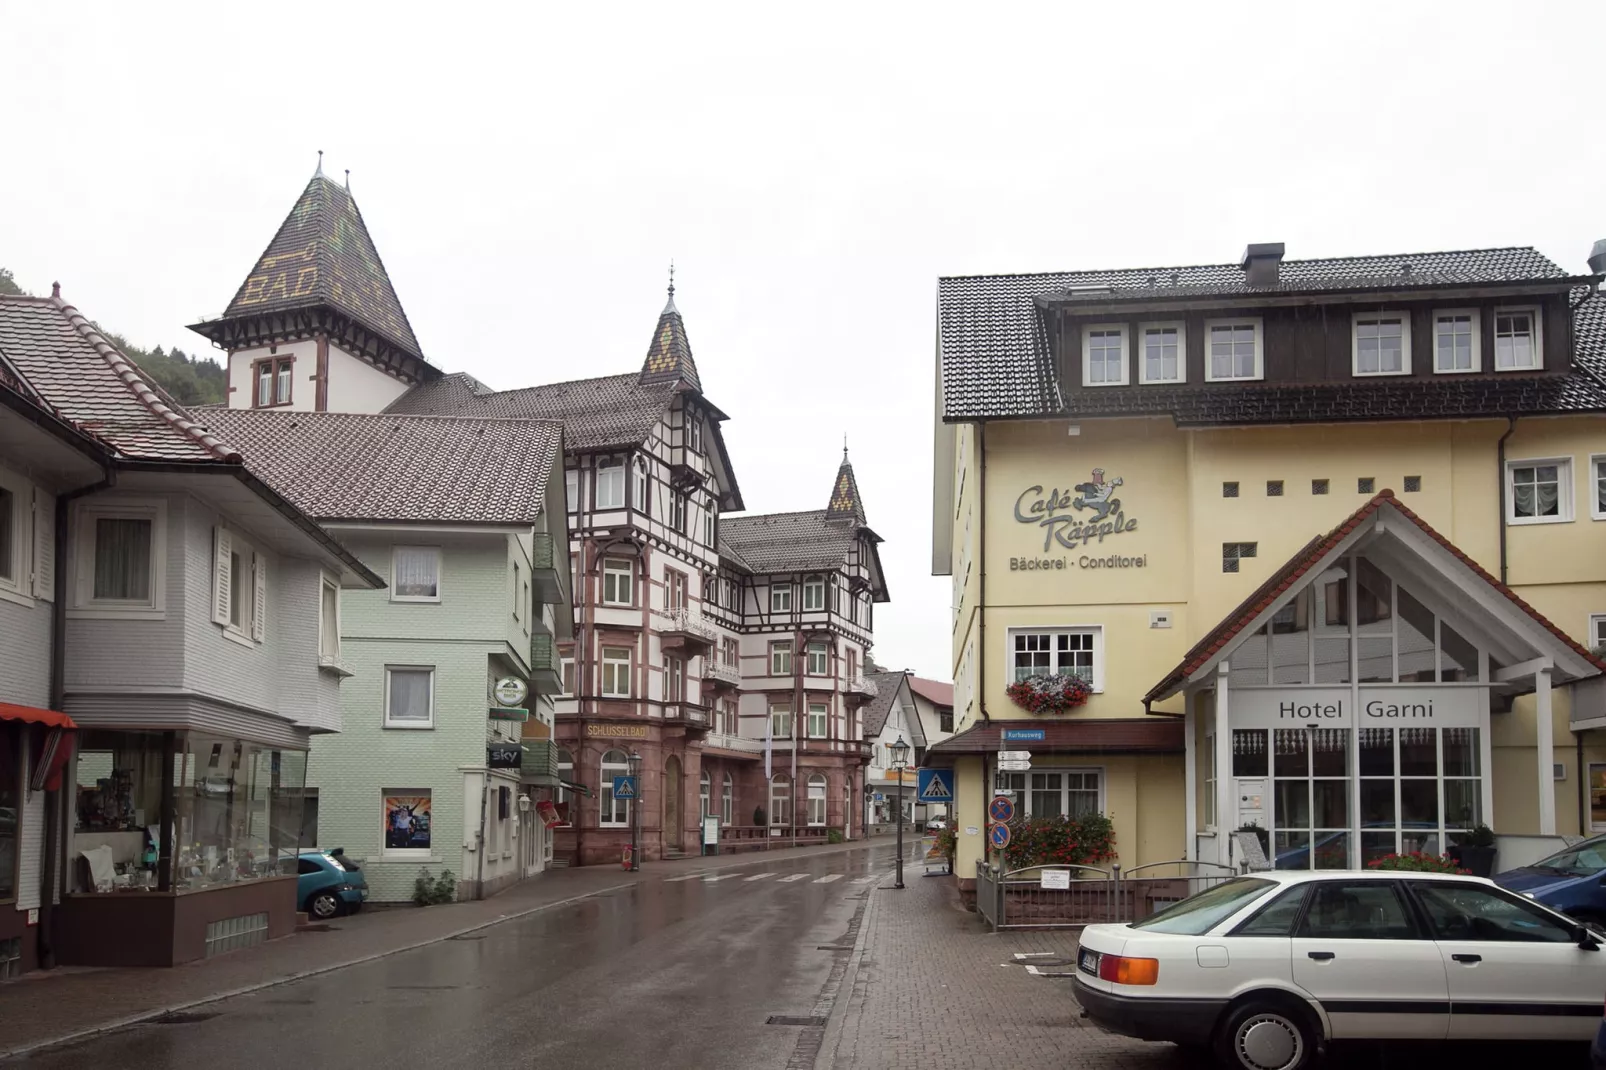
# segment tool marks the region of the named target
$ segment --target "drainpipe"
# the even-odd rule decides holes
[[[1578,783],[1577,798],[1579,836],[1589,836],[1591,833],[1587,822],[1588,814],[1587,798],[1589,793],[1588,770],[1585,764],[1583,734],[1575,730],[1575,763],[1577,772],[1576,777]]]
[[[69,541],[68,519],[70,502],[109,488],[115,484],[114,472],[108,466],[100,480],[57,497],[55,508],[54,555],[55,565],[50,660],[50,708],[62,712],[65,702],[65,663],[67,584]],[[42,969],[53,969],[56,964],[53,933],[57,857],[60,851],[62,793],[58,790],[45,792],[45,820],[38,943],[39,947],[39,964]]]
[[[990,717],[985,703],[986,657],[985,633],[986,593],[986,539],[987,521],[985,491],[986,480],[985,421],[977,421],[977,440],[978,478],[976,484],[978,514],[981,518],[978,554],[977,643],[978,658],[977,693],[978,706],[985,723],[990,724]]]
[[[1506,453],[1506,442],[1514,431],[1517,423],[1517,416],[1508,416],[1508,427],[1497,442],[1497,476],[1499,491],[1499,509],[1498,526],[1499,550],[1499,577],[1502,584],[1507,584],[1508,561],[1507,556],[1507,481],[1505,475]]]

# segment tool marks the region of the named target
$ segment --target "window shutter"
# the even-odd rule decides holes
[[[225,626],[230,625],[232,588],[231,579],[232,536],[225,528],[218,526],[214,528],[215,559],[214,564],[214,595],[212,613],[212,622]]]
[[[259,643],[265,639],[266,613],[266,562],[260,554],[253,554],[253,565],[254,593],[253,601],[252,638]]]
[[[46,601],[54,601],[56,564],[55,551],[55,518],[56,500],[54,496],[36,487],[34,493],[33,554],[33,596]]]

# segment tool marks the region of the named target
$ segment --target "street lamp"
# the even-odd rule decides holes
[[[894,887],[898,889],[904,889],[903,869],[904,859],[903,836],[904,817],[903,806],[903,772],[906,767],[911,747],[904,741],[901,734],[889,748],[898,780],[897,809],[897,875]]]
[[[635,797],[631,803],[631,843],[632,847],[630,871],[639,871],[641,862],[640,851],[640,833],[642,792],[641,766],[643,759],[639,753],[632,751],[628,759],[632,776],[635,784]]]

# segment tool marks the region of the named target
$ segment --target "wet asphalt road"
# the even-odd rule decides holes
[[[811,1066],[823,1029],[765,1024],[769,1015],[824,1016],[850,952],[819,947],[851,946],[865,899],[893,864],[893,851],[880,847],[710,873],[721,880],[655,880],[387,958],[199,1008],[183,1023],[142,1025],[2,1064],[68,1070],[193,1070],[197,1067],[570,1067],[741,1070]]]

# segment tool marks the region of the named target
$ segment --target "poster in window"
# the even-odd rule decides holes
[[[384,799],[385,840],[387,849],[417,849],[426,850],[430,848],[431,800],[430,795],[404,794],[385,794]]]

